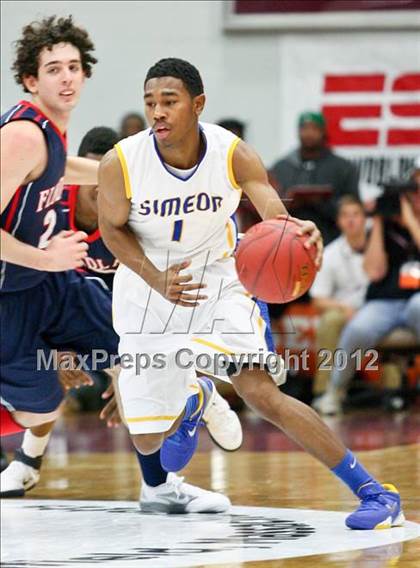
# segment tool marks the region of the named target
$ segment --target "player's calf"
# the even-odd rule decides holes
[[[281,406],[284,395],[279,390],[272,379],[265,371],[256,369],[252,370],[244,369],[240,375],[231,377],[232,383],[237,393],[252,410],[262,417],[278,426],[283,429],[282,422],[282,415]]]

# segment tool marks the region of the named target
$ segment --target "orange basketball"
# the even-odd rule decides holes
[[[236,267],[239,279],[243,285],[253,296],[270,303],[287,303],[301,296],[312,286],[317,270],[315,264],[317,250],[314,244],[310,249],[305,249],[304,244],[308,237],[298,235],[299,225],[291,219],[273,219],[258,223],[249,229],[239,243],[236,253]]]

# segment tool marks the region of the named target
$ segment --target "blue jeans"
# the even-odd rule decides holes
[[[347,364],[343,370],[333,367],[331,375],[331,389],[344,391],[355,372],[356,358],[349,356],[359,349],[364,351],[375,346],[387,335],[397,327],[405,327],[411,329],[420,341],[420,293],[416,293],[408,300],[370,300],[359,310],[342,331],[337,347],[347,353]]]

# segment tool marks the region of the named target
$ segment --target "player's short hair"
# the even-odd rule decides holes
[[[91,53],[95,48],[87,32],[82,28],[75,26],[71,15],[67,17],[62,17],[52,16],[29,24],[24,27],[22,31],[22,37],[14,43],[16,54],[16,58],[13,64],[12,69],[15,79],[17,83],[23,85],[24,91],[29,92],[24,85],[23,81],[24,77],[31,76],[38,77],[39,55],[44,48],[52,49],[53,46],[59,43],[69,43],[78,49],[80,53],[82,67],[86,77],[90,77],[92,73],[92,66],[98,61]]]
[[[81,142],[78,151],[78,156],[84,157],[89,153],[104,155],[113,148],[115,144],[120,140],[116,131],[107,127],[94,127],[86,133]]]
[[[351,194],[347,194],[343,196],[337,201],[337,214],[340,214],[342,208],[346,206],[347,205],[358,205],[364,212],[364,206],[362,202],[357,196]]]
[[[177,58],[164,58],[159,61],[148,70],[144,83],[144,86],[149,79],[169,76],[180,79],[191,96],[192,97],[196,97],[204,92],[203,82],[199,72],[195,66],[184,60]]]

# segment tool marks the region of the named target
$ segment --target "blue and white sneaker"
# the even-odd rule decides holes
[[[386,529],[404,525],[405,518],[402,511],[399,493],[393,484],[383,484],[383,492],[378,492],[377,486],[369,484],[361,487],[358,493],[361,500],[361,504],[355,512],[348,516],[345,522],[347,527],[358,530],[371,530]]]
[[[198,394],[190,397],[187,402],[185,412],[185,416],[176,432],[167,438],[165,440],[161,448],[160,456],[161,464],[164,470],[168,472],[176,472],[181,470],[188,464],[195,452],[198,442],[200,423],[206,410],[213,401],[216,390],[214,383],[208,378],[204,377],[197,379],[200,389]]]

